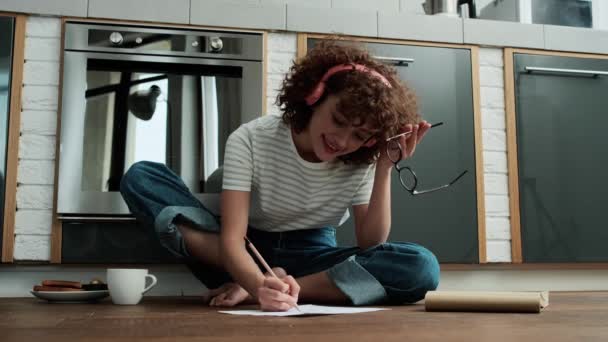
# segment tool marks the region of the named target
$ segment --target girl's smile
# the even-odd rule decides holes
[[[340,152],[343,148],[341,145],[334,140],[333,143],[330,139],[329,140],[325,134],[322,134],[322,139],[327,153],[331,154],[335,154]]]

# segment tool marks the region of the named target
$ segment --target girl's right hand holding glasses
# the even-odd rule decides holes
[[[403,127],[403,132],[395,136],[391,137],[385,142],[386,148],[386,153],[381,152],[380,159],[380,167],[391,168],[393,164],[406,159],[413,155],[417,145],[419,144],[428,131],[433,126],[425,120],[415,125],[409,124]]]

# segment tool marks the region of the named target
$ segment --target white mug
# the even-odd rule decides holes
[[[133,305],[138,304],[144,294],[157,284],[157,278],[153,275],[148,273],[148,269],[107,269],[107,281],[108,287],[113,304],[126,305]],[[149,286],[145,287],[146,280],[149,276],[153,282]]]

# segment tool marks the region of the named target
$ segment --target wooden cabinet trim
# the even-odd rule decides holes
[[[17,175],[20,128],[21,108],[21,95],[23,76],[26,20],[28,16],[22,15],[9,15],[15,18],[13,53],[12,59],[10,104],[9,113],[7,149],[6,172],[4,203],[3,232],[2,261],[8,263],[13,262],[15,236],[14,231],[16,209]]]

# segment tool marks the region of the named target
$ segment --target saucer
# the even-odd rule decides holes
[[[63,303],[73,303],[94,302],[109,296],[109,290],[99,290],[97,291],[30,291],[30,293],[36,297],[50,302]]]

